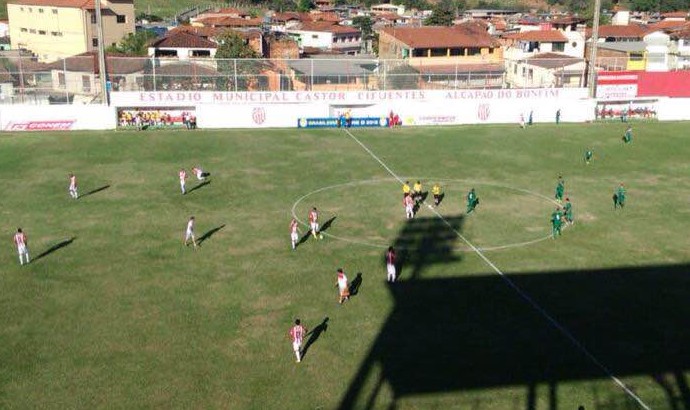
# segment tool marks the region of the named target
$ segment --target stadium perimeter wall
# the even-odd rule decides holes
[[[449,91],[433,90],[334,92],[111,92],[111,106],[91,105],[16,105],[0,106],[0,129],[7,131],[80,130],[111,130],[117,127],[118,111],[123,110],[186,110],[196,116],[198,128],[293,128],[304,124],[307,118],[331,118],[350,110],[353,117],[386,118],[391,111],[399,115],[405,126],[430,125],[517,123],[522,115],[527,122],[531,112],[534,122],[554,122],[557,109],[561,111],[561,122],[585,122],[595,120],[596,100],[586,98],[587,89],[549,89],[453,90]],[[658,98],[658,120],[690,120],[690,99],[678,98]]]
[[[111,104],[121,109],[193,109],[199,128],[296,127],[307,119],[335,117],[347,111],[354,117],[386,117],[392,111],[399,116],[404,125],[435,125],[501,123],[517,123],[522,115],[526,122],[532,112],[533,122],[554,122],[557,109],[561,109],[561,120],[565,122],[583,122],[594,120],[595,102],[586,98],[587,90],[583,88],[551,88],[545,89],[447,90],[356,91],[348,92],[119,92],[111,94]]]

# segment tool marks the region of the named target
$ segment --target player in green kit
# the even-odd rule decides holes
[[[573,216],[572,205],[568,197],[567,199],[566,197],[563,212],[563,216],[565,220],[568,225],[572,225],[574,222]]]
[[[467,195],[467,214],[471,213],[476,207],[479,203],[479,200],[477,196],[474,188],[472,188]]]
[[[621,183],[616,189],[616,190],[613,196],[614,204],[614,209],[617,209],[618,207],[623,208],[625,204],[626,196],[625,188],[623,183]]]
[[[564,188],[565,183],[561,175],[558,176],[557,186],[555,190],[555,199],[560,203],[561,203],[563,199],[564,192],[565,186]]]
[[[556,207],[555,211],[551,214],[552,234],[552,238],[555,239],[556,237],[561,235],[562,219],[563,218],[562,213],[560,207]]]
[[[586,164],[589,164],[591,160],[592,162],[593,156],[593,152],[591,149],[587,149],[584,156],[584,161],[585,159]]]
[[[632,142],[633,137],[632,132],[632,127],[630,126],[629,125],[625,132],[623,138],[623,142],[627,144]]]

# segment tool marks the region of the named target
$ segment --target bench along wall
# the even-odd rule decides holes
[[[198,127],[206,128],[297,127],[298,121],[308,118],[334,117],[349,110],[353,117],[386,117],[392,111],[399,115],[405,125],[508,123],[518,123],[522,115],[527,122],[531,112],[534,122],[555,122],[556,110],[561,109],[561,120],[565,122],[581,122],[594,120],[594,101],[586,99],[587,90],[583,88],[562,89],[540,89],[460,90],[453,91],[433,90],[370,91],[338,92],[115,92],[111,94],[112,104],[117,107],[195,107]]]
[[[9,105],[0,107],[0,129],[4,131],[43,131],[66,130],[111,130],[116,128],[115,108],[99,105]]]

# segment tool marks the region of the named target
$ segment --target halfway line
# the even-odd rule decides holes
[[[579,349],[617,385],[627,394],[637,402],[640,407],[646,410],[651,410],[649,406],[615,375],[600,361],[578,340],[574,336],[566,327],[562,325],[508,277],[472,243],[457,230],[434,208],[430,208],[433,213],[439,218],[489,266],[513,289],[528,303],[544,317],[549,322],[564,335]],[[347,129],[343,130],[372,157],[391,175],[402,184],[404,181],[397,175],[375,154]]]

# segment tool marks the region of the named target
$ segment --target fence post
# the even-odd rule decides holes
[[[156,80],[156,70],[155,72],[156,66],[156,61],[155,56],[152,56],[152,65],[153,83],[153,91],[157,91]]]
[[[310,59],[310,91],[314,90],[313,89],[314,77],[314,60],[312,59]]]
[[[63,57],[63,73],[65,81],[65,94],[66,104],[70,103],[69,102],[69,94],[67,84],[67,78],[66,63],[66,59],[67,58]]]
[[[237,92],[238,90],[238,83],[237,64],[237,59],[233,59],[234,67],[234,91]]]

